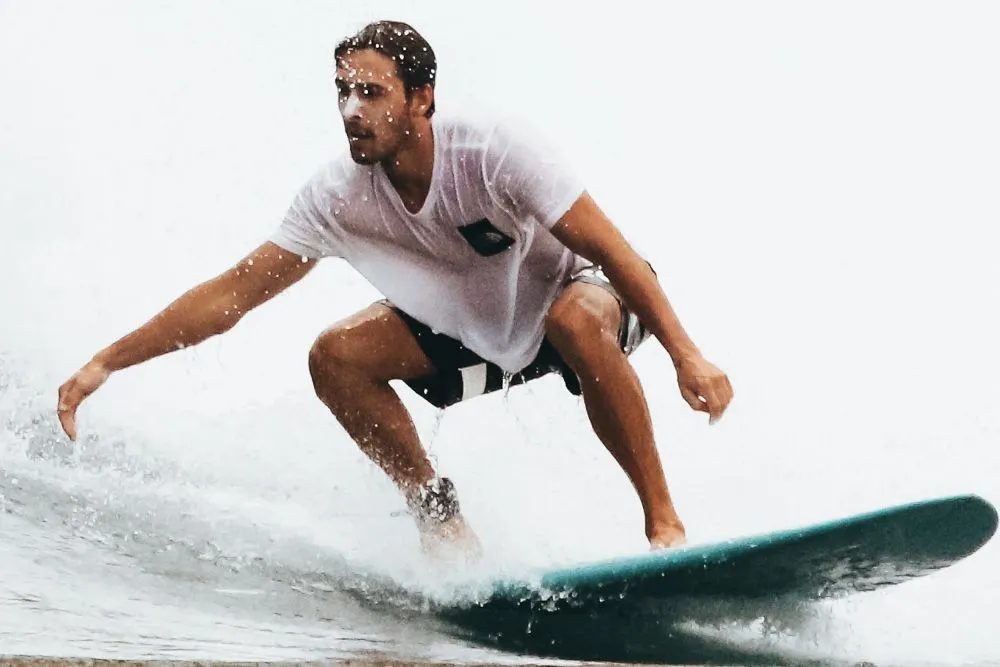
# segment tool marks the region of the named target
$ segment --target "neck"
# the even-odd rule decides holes
[[[434,139],[430,119],[420,119],[413,123],[409,134],[395,154],[382,162],[382,166],[390,182],[408,208],[414,211],[421,208],[429,192],[434,164]]]

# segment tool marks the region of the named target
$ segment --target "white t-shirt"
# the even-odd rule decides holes
[[[397,307],[435,331],[458,339],[469,349],[507,371],[517,373],[533,360],[544,336],[544,317],[570,275],[587,262],[570,251],[548,231],[585,190],[579,180],[556,162],[548,152],[504,122],[440,118],[436,113],[432,120],[434,143],[434,165],[429,193],[419,213],[409,213],[380,165],[358,166],[346,152],[319,170],[301,189],[271,240],[282,248],[311,258],[342,257]]]

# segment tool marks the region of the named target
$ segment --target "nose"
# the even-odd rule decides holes
[[[342,116],[346,119],[356,118],[359,117],[362,105],[357,93],[352,91],[344,103],[341,110]]]

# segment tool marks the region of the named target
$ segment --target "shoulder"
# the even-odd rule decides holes
[[[372,185],[371,168],[356,164],[346,152],[320,165],[300,186],[286,212],[284,224],[331,229],[341,224],[372,199],[369,195]]]
[[[546,132],[531,120],[515,114],[465,113],[458,117],[442,118],[442,126],[452,146],[452,155],[465,162],[477,165],[490,186],[515,191],[528,187],[547,187],[557,181],[563,183],[573,182],[574,189],[580,176],[567,158],[567,152],[554,139],[555,132]]]
[[[503,153],[512,145],[532,145],[539,140],[539,131],[525,120],[508,114],[498,114],[480,110],[466,110],[458,113],[435,115],[434,121],[434,129],[451,151],[485,157],[491,154]]]
[[[351,159],[349,153],[345,152],[319,166],[307,180],[302,187],[302,194],[307,195],[317,201],[351,200],[353,196],[370,187],[372,180],[372,174],[371,167],[359,165]]]

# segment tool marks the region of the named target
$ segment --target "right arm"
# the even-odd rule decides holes
[[[80,403],[103,383],[111,373],[185,347],[195,345],[211,337],[228,331],[249,311],[267,301],[305,276],[317,262],[313,259],[303,260],[302,256],[282,249],[272,242],[266,242],[225,272],[189,290],[140,327],[99,352],[59,388],[58,415],[63,428],[72,441],[76,436],[75,413]]]

